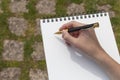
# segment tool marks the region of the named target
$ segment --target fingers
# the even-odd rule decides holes
[[[60,31],[66,29],[73,27],[81,26],[85,24],[83,24],[75,21],[72,21],[67,23],[63,25],[61,26],[63,27],[60,27],[59,31],[60,29]]]
[[[97,44],[99,44],[97,37],[95,33],[95,32],[94,28],[92,28],[88,31],[90,31],[91,35]]]
[[[69,33],[64,29],[67,29],[73,27],[83,26],[84,24],[74,21],[70,21],[72,22],[69,22],[63,25],[62,26],[59,30],[62,31],[63,29],[62,36],[66,43],[73,44],[77,43],[76,42],[76,38],[79,36],[80,32],[78,31],[70,33]]]
[[[66,42],[70,44],[74,44],[76,40],[75,37],[72,36],[65,30],[62,31],[62,36],[65,41]]]
[[[76,38],[79,36],[80,32],[81,31],[77,31],[69,33],[70,35]]]
[[[61,31],[65,29],[67,29],[73,26],[73,23],[69,22],[67,23],[63,25],[62,24],[62,28],[61,26],[59,30]]]

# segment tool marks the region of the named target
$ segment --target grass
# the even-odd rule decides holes
[[[71,0],[57,0],[56,7],[56,14],[61,15],[67,14],[66,13],[66,8],[64,7],[67,7],[69,5],[70,1]]]
[[[35,8],[35,6],[38,2],[40,0],[29,0],[29,2],[26,7],[27,7],[28,11],[29,9],[28,13],[23,13],[17,14],[10,12],[9,7],[10,0],[2,0],[2,4],[1,2],[0,6],[3,11],[4,12],[0,14],[0,71],[2,68],[11,67],[20,67],[21,69],[21,73],[20,80],[29,80],[29,71],[31,68],[35,69],[37,68],[42,70],[46,70],[46,64],[45,60],[38,61],[34,61],[31,57],[31,54],[33,51],[32,45],[36,42],[35,41],[41,42],[42,40],[41,34],[36,36],[34,34],[34,26],[36,26],[36,21],[34,21],[38,18],[45,17],[55,17],[62,16],[66,15],[67,10],[67,6],[72,3],[76,3],[79,4],[84,3],[85,5],[85,10],[88,11],[95,11],[96,9],[96,4],[101,5],[110,4],[112,7],[111,11],[112,10],[114,10],[116,13],[116,17],[112,18],[111,19],[112,25],[115,27],[113,27],[116,38],[117,44],[120,51],[120,38],[119,40],[120,34],[120,16],[120,4],[119,6],[120,0],[56,0],[56,15],[52,15],[48,14],[49,15],[39,14]],[[15,61],[3,61],[2,58],[3,46],[3,41],[7,39],[14,40],[16,40],[24,42],[24,61],[19,62]],[[26,32],[26,36],[16,36],[16,35],[11,33],[8,27],[8,20],[6,20],[10,17],[21,17],[25,18],[28,22],[28,30]]]
[[[34,36],[34,33],[33,26],[37,26],[35,24],[35,20],[37,17],[36,18],[37,14],[37,11],[35,9],[35,5],[37,2],[37,0],[30,0],[30,1],[27,6],[27,7],[29,10],[29,12],[27,13],[19,14],[19,15],[11,13],[9,9],[9,6],[10,0],[2,0],[1,7],[4,13],[0,14],[0,71],[2,68],[13,67],[17,67],[21,68],[21,73],[22,73],[20,77],[20,80],[29,80],[29,70],[32,68],[37,68],[43,70],[47,69],[46,68],[46,65],[45,60],[41,61],[33,61],[31,58],[31,54],[33,51],[32,45],[33,45],[35,41],[39,41],[38,42],[42,41],[41,37],[40,35]],[[14,61],[6,61],[2,60],[2,54],[1,54],[3,51],[3,41],[7,39],[14,40],[16,40],[21,41],[25,43],[24,46],[24,61],[20,62]],[[14,34],[11,33],[8,27],[9,26],[8,23],[8,18],[10,17],[24,17],[28,22],[29,29],[26,32],[26,36],[22,37],[24,36],[19,36],[19,37]]]
[[[88,11],[96,11],[96,8],[97,0],[84,0],[84,3],[86,3],[85,6],[85,10]],[[92,6],[91,7],[91,5],[92,5]]]
[[[98,0],[98,2],[96,2],[100,5],[103,5],[108,4],[112,5],[112,6],[116,4],[116,2],[120,1],[118,0]]]
[[[24,13],[24,18],[27,18],[25,19],[32,21],[30,20],[35,20],[36,18],[37,12],[35,8],[35,6],[38,1],[39,0],[30,0],[26,7],[27,7],[28,11],[28,13]]]
[[[119,50],[120,53],[120,38],[119,40],[120,34],[120,26],[119,28],[120,25],[119,20],[120,22],[120,18],[118,17],[114,17],[116,18],[111,18],[111,21],[114,27],[113,28],[116,39],[116,40]]]

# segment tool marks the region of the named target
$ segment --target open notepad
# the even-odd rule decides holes
[[[89,14],[85,15],[81,15],[65,17],[57,18],[45,19],[41,19],[40,21],[42,33],[45,54],[47,66],[49,80],[109,80],[105,73],[101,68],[101,67],[97,65],[94,61],[89,58],[85,57],[82,52],[79,52],[74,48],[70,46],[67,46],[61,36],[62,35],[55,35],[54,33],[59,30],[60,27],[64,24],[71,21],[76,21],[87,24],[98,22],[99,24],[99,28],[95,28],[95,32],[100,43],[104,50],[115,60],[120,63],[120,59],[118,50],[116,44],[110,21],[109,16],[107,12],[105,12],[103,13]],[[85,44],[86,46],[88,45],[86,44]]]

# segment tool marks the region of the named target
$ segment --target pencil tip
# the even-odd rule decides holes
[[[61,34],[63,32],[59,31],[57,32],[53,33],[55,34]]]

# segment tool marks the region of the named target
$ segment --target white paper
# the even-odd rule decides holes
[[[59,29],[63,24],[69,22],[74,20],[69,20],[68,21],[68,17],[67,16],[65,21],[63,17],[61,22],[58,17],[58,22],[55,21],[56,19],[52,19],[54,20],[54,22],[51,22],[51,18],[50,20],[49,18],[50,22],[47,22],[47,19],[46,19],[44,24],[42,19],[40,22],[41,22],[42,38],[43,37],[44,48],[46,60],[48,73],[49,80],[109,80],[107,76],[103,70],[102,70],[100,66],[97,65],[94,61],[89,58],[84,56],[82,52],[76,52],[78,51],[74,48],[66,45],[64,41],[61,36],[62,35],[55,35],[54,33],[59,30]],[[115,40],[111,25],[108,13],[106,13],[107,15],[105,16],[100,16],[100,14],[102,14],[104,15],[104,13],[98,13],[99,17],[89,18],[78,19],[74,19],[75,22],[76,21],[83,23],[90,24],[90,23],[99,22],[99,28],[96,28],[95,31],[98,39],[100,43],[103,48],[112,58],[118,62],[120,62],[119,52],[118,51]],[[83,15],[82,15],[83,17],[85,16]],[[87,17],[89,16],[87,15],[86,15]],[[77,17],[75,16],[74,16],[75,18]],[[85,44],[86,46],[88,45],[86,44]],[[92,13],[91,16],[93,15]],[[95,13],[94,15],[96,15]],[[70,18],[72,18],[71,16]]]

